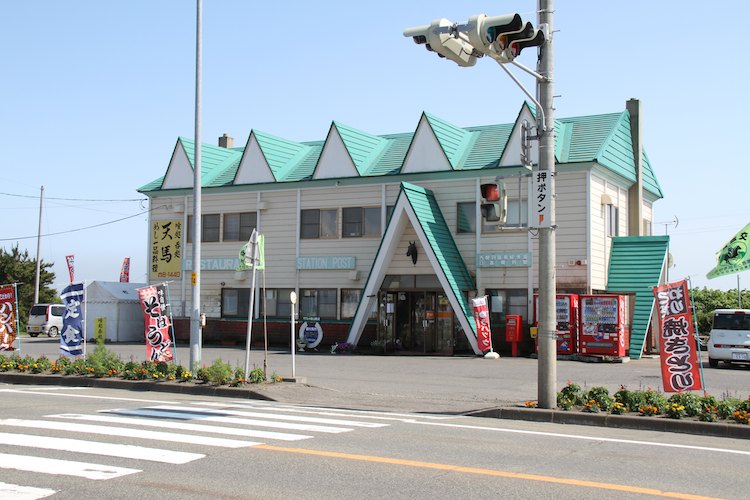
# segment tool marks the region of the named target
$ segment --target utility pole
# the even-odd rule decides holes
[[[196,16],[196,68],[195,91],[195,124],[193,201],[192,240],[192,308],[190,324],[190,369],[195,370],[200,366],[201,358],[202,332],[200,305],[201,244],[202,239],[201,174],[201,76],[202,54],[202,0],[196,0],[197,7]]]
[[[555,226],[555,154],[553,84],[553,0],[538,0],[538,26],[546,26],[546,39],[540,50],[540,55],[537,72],[545,78],[538,81],[538,93],[542,116],[546,117],[547,130],[540,134],[539,145],[539,171],[546,174],[548,180],[549,212],[551,227],[539,228],[539,309],[538,354],[538,407],[551,409],[556,407],[556,384],[557,380],[556,359],[557,355],[556,324],[556,276],[555,271],[556,249]]]
[[[40,263],[41,255],[40,257],[41,243],[42,219],[44,186],[41,186],[40,193],[39,218],[38,223],[38,233],[37,244],[36,259],[35,282],[34,300],[33,304],[37,304],[39,302],[40,284]]]

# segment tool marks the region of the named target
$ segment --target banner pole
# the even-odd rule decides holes
[[[19,357],[22,357],[22,348],[21,337],[19,327],[19,317],[18,298],[17,283],[13,283],[14,290],[15,306],[15,320],[16,324],[15,326],[15,330],[17,334],[18,343],[18,351]]]
[[[703,389],[705,395],[707,392],[707,387],[701,352],[701,346],[698,327],[696,310],[695,303],[693,299],[692,286],[691,278],[687,276],[688,287],[690,294],[690,298],[691,310],[693,318],[694,328],[694,338],[698,354],[700,374],[702,381]]]
[[[166,296],[167,304],[168,314],[170,325],[170,334],[171,336],[170,341],[173,348],[174,353],[174,362],[179,366],[179,362],[175,336],[173,319],[171,311],[172,309],[169,289],[168,282],[164,282],[163,284],[165,287],[167,298]]]

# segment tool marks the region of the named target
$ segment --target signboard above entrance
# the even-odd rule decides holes
[[[477,254],[477,267],[531,267],[531,252],[497,252],[495,253],[483,253]]]

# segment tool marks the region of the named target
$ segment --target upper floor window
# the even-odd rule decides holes
[[[244,212],[242,213],[232,213],[224,214],[223,241],[249,241],[253,229],[257,227],[257,212]]]
[[[347,207],[342,209],[342,237],[380,236],[381,226],[380,207]]]
[[[220,233],[220,214],[203,214],[201,220],[202,220],[201,231],[201,242],[217,242],[221,240],[219,239]],[[192,215],[188,215],[188,221],[187,242],[192,244],[193,238],[193,219]]]
[[[476,219],[475,215],[476,209],[476,202],[461,202],[457,204],[457,233],[476,233],[476,225],[475,223]]]
[[[607,204],[605,207],[606,213],[607,235],[611,237],[619,236],[619,208],[612,204]]]
[[[337,215],[338,211],[335,209],[309,209],[301,211],[301,219],[300,238],[322,239],[337,238]]]

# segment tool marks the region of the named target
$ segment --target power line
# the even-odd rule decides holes
[[[137,201],[140,202],[145,201],[149,198],[127,199],[88,199],[72,198],[50,197],[45,197],[45,200],[71,201],[88,202],[133,202]],[[31,195],[25,195],[1,192],[0,191],[0,195],[24,198],[39,199],[39,196]]]
[[[63,231],[54,233],[49,233],[40,236],[45,237],[59,235],[86,230],[111,224],[125,220],[137,217],[142,215],[148,213],[154,209],[153,207],[151,210],[147,210],[133,215],[110,221],[90,226]],[[21,237],[15,238],[0,238],[0,241],[12,241],[36,238],[38,237],[36,234],[32,236]]]

